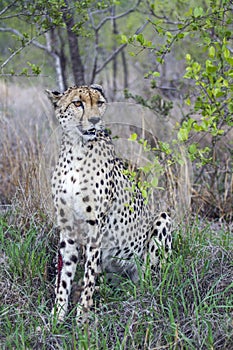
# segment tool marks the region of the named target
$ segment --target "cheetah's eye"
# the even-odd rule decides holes
[[[73,101],[73,104],[77,107],[83,107],[83,105],[81,101]]]
[[[106,102],[102,101],[98,101],[97,105],[99,106],[97,107],[100,107]]]

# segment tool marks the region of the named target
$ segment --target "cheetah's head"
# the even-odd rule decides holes
[[[46,92],[54,107],[56,116],[64,130],[82,138],[86,140],[92,139],[96,136],[96,131],[103,129],[102,117],[106,109],[106,101],[101,85],[95,85],[88,86],[76,86],[68,88],[64,93],[46,90]]]

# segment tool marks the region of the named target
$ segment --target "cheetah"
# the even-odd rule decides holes
[[[163,212],[157,215],[152,214],[144,200],[140,191],[137,187],[133,192],[129,190],[133,185],[125,171],[124,162],[116,156],[115,150],[110,136],[105,129],[102,118],[106,109],[106,100],[102,87],[96,84],[89,86],[76,86],[68,88],[64,93],[46,90],[48,96],[54,107],[56,116],[62,128],[62,137],[58,162],[52,176],[52,194],[60,237],[58,253],[55,299],[52,315],[56,315],[58,321],[64,321],[68,306],[68,301],[77,265],[84,253],[84,273],[76,317],[78,323],[82,323],[93,304],[93,294],[95,290],[96,277],[101,273],[126,275],[135,283],[139,278],[137,258],[143,263],[149,260],[152,267],[158,265],[160,247],[164,248],[164,254],[168,255],[171,251],[172,238],[171,233],[171,220],[167,213]]]

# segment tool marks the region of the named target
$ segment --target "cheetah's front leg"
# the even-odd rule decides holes
[[[100,260],[100,255],[101,253],[100,248],[91,246],[89,243],[86,247],[86,257],[84,275],[83,283],[83,287],[81,295],[79,304],[77,308],[77,313],[76,320],[79,325],[84,322],[86,317],[85,314],[90,308],[93,304],[93,296],[95,289],[95,283],[96,277],[99,272]]]
[[[55,304],[52,310],[52,315],[57,315],[57,319],[60,321],[63,321],[67,311],[68,303],[68,299],[70,294],[72,282],[74,278],[75,273],[78,260],[78,247],[76,241],[72,238],[64,231],[62,231],[60,237],[60,245],[58,253],[58,261],[56,282],[55,289]]]

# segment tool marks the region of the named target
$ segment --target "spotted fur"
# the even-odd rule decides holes
[[[84,261],[84,273],[80,298],[77,310],[77,321],[81,322],[85,313],[93,304],[93,298],[96,276],[102,271],[127,275],[134,281],[138,281],[138,273],[135,255],[144,262],[149,254],[151,266],[155,266],[158,262],[159,248],[163,247],[166,253],[170,253],[172,240],[171,233],[171,221],[166,212],[154,215],[150,212],[138,188],[133,193],[127,189],[132,188],[132,184],[125,172],[125,168],[121,159],[117,158],[113,144],[109,135],[104,131],[102,117],[106,108],[106,101],[102,89],[99,85],[72,87],[62,94],[55,92],[46,91],[54,106],[56,117],[61,125],[63,133],[61,142],[59,159],[52,177],[52,190],[57,219],[57,224],[60,230],[60,240],[58,252],[58,269],[55,292],[56,296],[55,304],[52,313],[56,313],[59,320],[63,320],[67,310],[69,296],[77,265],[83,252],[85,256]]]

